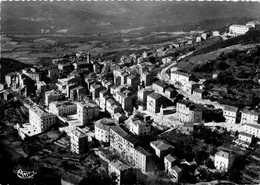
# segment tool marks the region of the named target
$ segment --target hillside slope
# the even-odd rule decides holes
[[[187,28],[198,29],[205,29],[209,24],[220,26],[226,25],[228,23],[243,23],[249,20],[260,18],[260,3],[232,2],[142,2],[123,2],[117,1],[111,2],[90,2],[86,1],[82,2],[23,2],[1,2],[1,22],[2,32],[7,33],[40,33],[41,29],[50,30],[51,33],[55,33],[59,30],[66,30],[67,33],[76,34],[99,32],[103,32],[130,28],[143,27],[155,29],[183,29]]]

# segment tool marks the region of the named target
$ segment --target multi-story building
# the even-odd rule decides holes
[[[225,106],[224,110],[223,111],[223,115],[225,118],[227,123],[232,123],[232,124],[236,123],[237,118],[238,108],[237,108],[233,106]]]
[[[75,101],[82,101],[83,99],[83,97],[86,93],[86,89],[84,87],[80,86],[73,88],[70,90],[70,100]]]
[[[120,126],[111,126],[110,129],[110,147],[115,150],[119,153],[123,155],[125,159],[126,160],[131,163],[135,162],[134,161],[134,147],[136,147],[138,142],[136,139],[135,139],[121,128]]]
[[[49,112],[54,114],[58,116],[63,116],[75,114],[77,113],[77,105],[69,101],[54,101],[56,102],[51,102],[49,105]]]
[[[65,99],[65,95],[58,91],[52,90],[50,91],[45,92],[45,105],[48,106],[50,105],[48,104],[54,101],[58,101],[64,99]]]
[[[102,110],[105,110],[106,108],[106,102],[108,98],[111,98],[110,94],[108,90],[102,90],[101,92],[100,90],[99,97],[99,105]]]
[[[151,126],[147,123],[138,119],[136,120],[131,119],[130,122],[130,130],[129,128],[130,132],[131,132],[137,135],[144,135],[150,133],[151,129]]]
[[[118,102],[117,102],[112,98],[109,97],[106,101],[106,111],[110,113],[113,118],[114,115],[115,114],[122,111],[122,109]]]
[[[151,88],[143,88],[139,90],[137,94],[139,102],[142,104],[140,105],[146,105],[147,101],[147,96],[155,91]]]
[[[245,132],[240,132],[238,136],[238,144],[243,145],[241,146],[247,147],[252,143],[253,135]]]
[[[179,102],[178,100],[176,107],[176,111],[178,115],[178,120],[182,122],[200,123],[202,122],[202,109],[199,107],[191,103],[184,100],[180,100]]]
[[[134,148],[134,164],[137,168],[141,169],[141,171],[145,173],[145,172],[149,172],[151,170],[152,158],[152,154],[141,147],[139,146]]]
[[[260,125],[258,124],[249,124],[247,123],[243,125],[243,128],[244,132],[249,133],[247,134],[251,134],[260,139]]]
[[[146,71],[147,72],[143,72],[141,75],[141,82],[145,87],[148,86],[152,85],[154,77],[154,74],[150,72]]]
[[[157,141],[150,142],[150,146],[155,150],[155,154],[160,158],[164,158],[167,155],[173,151],[174,147],[165,141],[161,140],[157,140]]]
[[[47,84],[43,81],[39,81],[37,84],[37,93],[41,95],[43,95],[41,94],[45,95],[45,93],[47,90]]]
[[[198,99],[203,99],[204,91],[204,90],[199,88],[195,88],[192,93],[192,95]]]
[[[135,90],[137,90],[139,83],[140,85],[140,80],[138,76],[136,75],[130,75],[128,76],[127,77],[127,84],[133,88]]]
[[[191,77],[192,75],[176,70],[175,71],[171,71],[171,80],[175,81],[176,82],[185,83],[190,81],[191,79]]]
[[[90,87],[90,92],[92,96],[92,99],[95,100],[95,99],[100,97],[99,96],[100,91],[105,90],[103,89],[107,89],[106,88],[99,84],[93,83],[95,84],[91,84]]]
[[[102,118],[104,119],[101,119],[95,122],[95,137],[98,141],[106,143],[110,142],[109,141],[110,127],[115,125],[115,123],[113,119],[106,118]]]
[[[254,111],[250,111],[246,109],[245,109],[241,111],[241,124],[249,123],[252,124],[257,124],[259,121],[259,113],[258,113]]]
[[[164,94],[164,90],[166,87],[166,86],[165,82],[159,80],[155,82],[152,84],[152,87],[155,91],[156,92],[160,94]]]
[[[162,101],[162,96],[160,94],[153,92],[155,93],[152,93],[148,94],[147,99],[147,110],[152,113],[156,113],[160,112],[160,110],[162,103],[163,99]]]
[[[124,174],[128,173],[128,171],[132,170],[131,166],[128,165],[118,160],[114,161],[109,162],[108,167],[108,172],[110,176],[113,172],[116,175],[117,179],[116,181],[118,185],[124,184],[125,183],[124,180],[125,175]]]
[[[122,92],[118,91],[116,93],[116,98],[115,98],[118,103],[121,104],[122,108],[127,111],[132,111],[133,108],[132,103],[133,99],[129,90],[126,90]]]
[[[72,152],[79,154],[84,154],[82,153],[86,152],[88,140],[88,135],[81,129],[77,127],[76,128],[76,129],[72,131],[70,138],[71,147],[70,148]]]
[[[217,152],[215,155],[214,164],[216,168],[217,169],[221,171],[229,171],[233,164],[235,157],[234,155],[227,152],[220,150],[222,151]]]
[[[34,107],[30,107],[29,112],[29,123],[35,128],[41,132],[43,132],[50,128],[50,127],[56,123],[56,115],[47,112],[41,108],[37,106],[32,106]]]
[[[174,166],[173,167],[169,169],[169,175],[171,179],[175,182],[179,182],[179,181],[182,176],[182,169],[176,165]]]
[[[77,115],[80,122],[84,125],[85,125],[99,116],[99,107],[94,103],[90,101],[86,102],[77,102]]]
[[[177,95],[177,94],[176,90],[170,87],[168,87],[167,89],[166,87],[164,94],[167,98],[171,99],[172,98],[176,95]]]
[[[249,31],[250,29],[250,27],[245,25],[230,25],[229,28],[229,33],[231,34],[238,35],[242,35]]]
[[[168,154],[168,155],[164,157],[164,163],[165,171],[168,175],[169,173],[171,168],[175,166],[177,163],[177,159],[173,156],[170,154]]]

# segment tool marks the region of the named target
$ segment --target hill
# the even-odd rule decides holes
[[[19,2],[1,2],[1,25],[3,33],[59,33],[82,34],[104,32],[109,32],[117,30],[143,27],[147,30],[152,31],[170,31],[190,29],[206,29],[224,26],[230,23],[244,23],[247,21],[260,18],[260,3],[232,2],[165,2],[161,1],[157,2],[137,2],[103,1],[91,2],[87,1],[61,2]]]
[[[1,58],[0,61],[1,69],[0,73],[2,74],[6,74],[12,72],[18,71],[24,68],[29,67],[32,65],[25,64],[13,59],[7,58]],[[1,75],[2,77],[4,76],[2,75]]]

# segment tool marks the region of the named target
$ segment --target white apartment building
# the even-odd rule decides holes
[[[160,94],[153,92],[155,93],[152,93],[148,94],[147,99],[147,110],[152,113],[156,113],[160,112],[160,108],[162,104],[162,96]]]
[[[118,160],[114,161],[109,162],[108,167],[108,172],[110,176],[113,173],[115,173],[117,177],[117,184],[120,185],[122,184],[122,180],[124,180],[122,178],[126,172],[132,169],[131,166],[128,165]]]
[[[221,171],[227,171],[225,172],[229,171],[233,164],[235,157],[235,156],[227,152],[223,151],[220,151],[215,154],[214,164],[216,168],[217,169]]]
[[[144,135],[150,133],[151,129],[151,126],[147,123],[144,122],[140,120],[135,120],[131,119],[130,124],[130,130],[129,128],[130,132],[131,132],[137,135]]]
[[[175,71],[171,71],[171,80],[175,81],[176,83],[177,81],[182,83],[189,82],[191,77],[191,75],[177,70],[173,70]]]
[[[241,124],[249,123],[252,124],[257,124],[259,121],[259,113],[255,112],[256,111],[251,111],[244,109],[245,110],[241,111]]]
[[[170,154],[168,154],[168,155],[164,157],[164,163],[165,171],[168,175],[172,167],[176,165],[177,161],[175,157],[174,157]]]
[[[229,28],[229,33],[231,34],[238,35],[242,35],[249,31],[250,27],[249,27],[245,25],[230,25]]]
[[[176,108],[176,112],[178,117],[178,120],[182,122],[200,123],[202,122],[202,109],[190,103],[183,100],[179,100],[181,101],[177,102]]]
[[[59,101],[61,102],[56,101],[55,102],[51,102],[49,105],[49,112],[54,114],[58,116],[63,116],[75,114],[77,113],[77,105],[69,101]]]
[[[109,142],[110,126],[116,125],[115,124],[114,120],[106,118],[102,118],[104,119],[99,119],[101,120],[96,121],[94,125],[95,125],[94,130],[95,128],[95,137],[98,141],[102,142],[107,143]]]
[[[245,132],[240,132],[238,137],[238,141],[240,145],[241,144],[246,147],[247,147],[252,143],[253,135]]]
[[[138,141],[131,136],[126,133],[120,126],[111,126],[110,129],[110,147],[115,150],[119,153],[123,155],[125,159],[126,160],[131,163],[135,162],[134,161],[134,148],[136,145]]]
[[[152,87],[155,91],[156,92],[160,94],[163,94],[164,92],[164,88],[165,90],[166,86],[165,82],[159,80],[155,82],[152,84]]]
[[[37,106],[32,106],[34,107],[30,107],[29,112],[29,123],[35,128],[41,132],[45,131],[49,128],[56,123],[56,115],[49,113]]]
[[[85,124],[89,123],[89,121],[93,120],[99,116],[99,107],[94,103],[89,101],[87,102],[77,102],[77,115],[80,122],[84,125],[87,125]]]
[[[137,168],[141,169],[141,171],[145,173],[146,172],[150,171],[151,169],[152,154],[149,152],[143,149],[143,148],[139,146],[134,149],[134,164]]]
[[[227,123],[230,123],[235,124],[236,122],[238,110],[238,108],[231,106],[225,106],[224,110],[223,111],[223,115],[225,118]]]
[[[88,139],[88,135],[81,129],[77,127],[76,128],[76,129],[72,131],[70,139],[71,147],[70,146],[71,151],[75,153],[80,154],[84,153],[86,151]]]
[[[245,133],[251,134],[260,139],[260,124],[244,124],[243,127],[244,132],[247,132]]]

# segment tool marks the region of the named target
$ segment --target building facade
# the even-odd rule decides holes
[[[34,106],[29,108],[29,123],[35,128],[41,132],[43,132],[50,128],[52,126],[56,123],[56,115],[49,113],[37,106]]]

